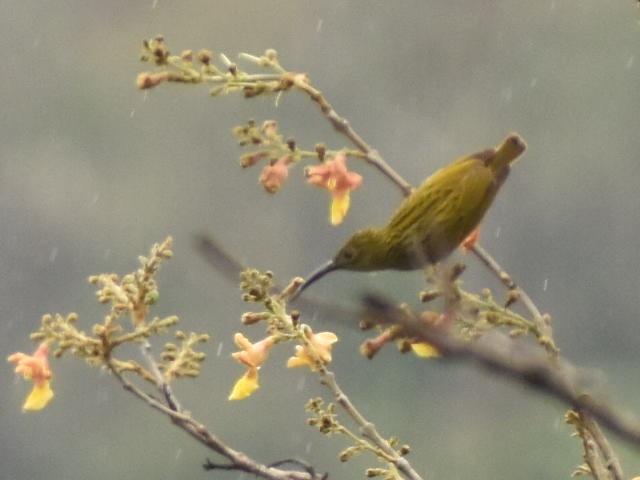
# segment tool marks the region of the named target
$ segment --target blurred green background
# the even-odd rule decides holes
[[[283,131],[307,149],[322,139],[335,149],[345,145],[303,95],[286,95],[276,107],[272,98],[247,101],[237,96],[210,99],[206,88],[170,85],[145,93],[135,89],[135,76],[148,67],[138,62],[141,39],[164,33],[171,51],[207,48],[230,55],[276,48],[286,68],[307,72],[343,116],[412,184],[458,156],[496,144],[510,131],[519,131],[529,144],[485,221],[481,241],[553,319],[557,340],[566,358],[590,369],[584,386],[638,412],[638,340],[640,184],[640,29],[635,1],[430,1],[270,2],[144,1],[0,2],[0,36],[2,52],[0,155],[0,353],[33,350],[27,334],[37,328],[42,313],[76,311],[85,329],[105,315],[85,277],[102,271],[131,272],[151,244],[173,234],[175,257],[161,270],[158,315],[180,314],[183,328],[213,334],[202,377],[175,386],[185,406],[232,446],[266,462],[301,456],[333,478],[357,478],[371,459],[335,464],[344,441],[322,437],[305,424],[304,401],[323,391],[311,373],[281,367],[290,353],[280,348],[262,370],[263,388],[250,400],[229,404],[225,399],[242,368],[231,360],[232,338],[244,309],[238,290],[204,262],[192,246],[193,233],[210,232],[249,265],[274,271],[281,280],[306,273],[330,257],[355,228],[385,223],[401,195],[376,172],[353,161],[353,168],[365,176],[365,186],[353,195],[351,214],[340,228],[327,225],[328,195],[305,184],[298,167],[278,196],[268,196],[257,183],[259,168],[241,171],[231,128],[250,119],[277,118]],[[413,446],[413,466],[429,478],[566,478],[581,459],[579,444],[561,420],[566,406],[469,366],[421,361],[389,349],[370,362],[356,352],[364,337],[351,323],[308,317],[318,330],[335,329],[343,340],[336,346],[334,370],[350,397],[386,436],[394,435]],[[15,376],[9,363],[0,372],[0,479],[237,478],[237,473],[206,473],[199,466],[210,453],[123,391],[111,377],[70,358],[54,362],[54,402],[42,413],[21,414],[20,407],[29,387]],[[313,295],[350,301],[370,287],[410,300],[421,284],[421,273],[334,274],[313,287]],[[464,279],[469,288],[496,287],[482,267],[470,257]],[[628,476],[640,473],[639,453],[614,442]],[[242,329],[253,339],[263,336],[259,327]]]

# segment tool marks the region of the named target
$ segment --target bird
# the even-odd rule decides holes
[[[497,146],[458,159],[435,172],[405,198],[386,225],[381,228],[368,228],[355,232],[338,251],[333,258],[308,276],[291,298],[293,300],[311,285],[329,273],[338,270],[360,271],[397,270],[416,270],[445,259],[477,228],[509,174],[511,164],[526,150],[526,144],[519,134],[511,133]]]

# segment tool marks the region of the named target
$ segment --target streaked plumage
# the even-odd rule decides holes
[[[492,203],[499,189],[508,176],[510,165],[525,149],[525,143],[518,134],[510,134],[497,148],[485,150],[459,159],[437,171],[423,182],[415,191],[404,200],[385,227],[365,229],[355,233],[345,244],[331,261],[309,277],[300,289],[298,293],[330,271],[341,269],[360,271],[369,271],[389,269],[404,270],[413,270],[446,258],[479,224]]]

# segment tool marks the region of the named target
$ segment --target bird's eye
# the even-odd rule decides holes
[[[342,250],[341,254],[342,260],[348,262],[352,261],[355,257],[356,255],[356,251],[354,248],[348,247]]]

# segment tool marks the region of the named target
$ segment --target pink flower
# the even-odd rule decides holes
[[[275,193],[281,188],[288,176],[288,167],[292,160],[291,155],[285,155],[276,160],[273,164],[264,167],[259,180],[267,192],[271,193]]]
[[[50,387],[50,381],[52,377],[52,373],[50,369],[48,360],[49,346],[46,342],[42,342],[32,356],[19,352],[13,354],[8,357],[8,361],[16,364],[15,372],[27,380],[34,380],[34,387],[23,405],[23,411],[29,411],[40,410],[45,407],[52,398],[54,394]]]
[[[307,168],[305,172],[307,179],[309,183],[325,189],[329,191],[332,197],[330,213],[330,224],[335,225],[340,224],[345,217],[348,211],[350,203],[350,192],[358,188],[362,183],[362,176],[355,172],[348,171],[346,165],[347,156],[345,152],[341,150],[332,160],[325,162],[320,165]]]

